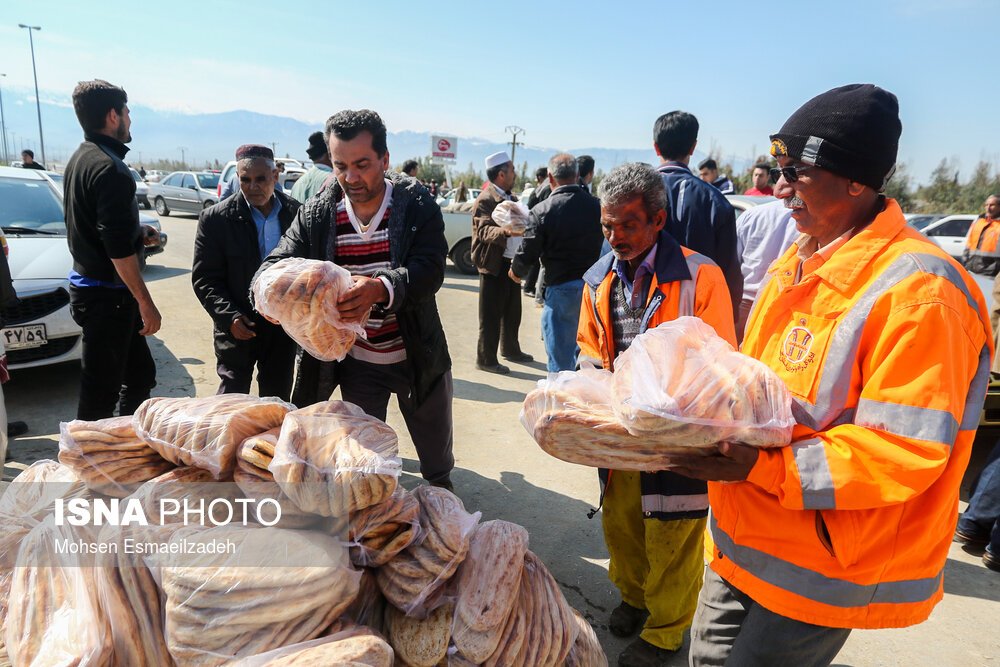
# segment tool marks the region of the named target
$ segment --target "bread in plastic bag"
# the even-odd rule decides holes
[[[612,387],[613,407],[621,424],[634,436],[653,436],[659,441],[683,446],[735,441],[760,447],[788,445],[794,421],[791,412],[791,397],[783,381],[764,363],[736,351],[707,324],[695,317],[681,317],[640,334],[616,360]]]
[[[90,557],[67,553],[60,556],[56,549],[57,542],[93,542],[96,536],[93,527],[57,526],[51,515],[32,529],[22,542],[13,576],[5,632],[6,649],[13,665],[20,667],[43,667],[65,665],[84,667],[104,667],[112,662],[112,646],[108,619],[103,613],[95,592],[95,567]]]
[[[555,667],[562,664],[575,640],[579,629],[574,619],[572,609],[566,601],[558,585],[540,560],[529,550],[525,555],[521,594],[522,598],[529,598],[531,613],[528,625],[528,637],[532,639],[523,643],[519,661],[511,664],[535,665],[539,667]]]
[[[188,540],[200,543],[234,543],[236,553],[193,555],[186,556],[185,564],[163,567],[161,573],[163,590],[166,595],[166,639],[171,655],[180,667],[191,665],[223,665],[237,658],[251,656],[318,637],[346,609],[357,595],[361,573],[350,566],[346,549],[334,538],[319,533],[267,528],[231,527],[226,526],[189,532],[183,528],[172,537],[172,542]]]
[[[507,200],[499,203],[494,210],[492,214],[493,221],[502,229],[509,232],[514,235],[519,235],[524,233],[527,228],[529,217],[529,210],[526,205],[520,202],[511,200]]]
[[[344,358],[358,336],[365,337],[364,321],[351,323],[343,322],[337,304],[342,294],[354,285],[350,272],[332,262],[299,258],[287,258],[279,261],[263,271],[253,283],[252,290],[256,309],[263,315],[279,322],[286,333],[310,355],[323,361],[338,361]]]
[[[242,442],[237,451],[237,463],[233,473],[234,480],[246,497],[255,499],[259,501],[269,499],[277,502],[281,512],[278,526],[284,528],[304,528],[316,525],[323,520],[322,516],[300,510],[280,489],[267,467],[273,458],[274,451],[280,432],[280,428],[274,428],[264,433],[249,437]]]
[[[575,608],[573,612],[578,629],[577,637],[566,657],[564,664],[567,667],[608,667],[607,658],[592,626]]]
[[[363,568],[359,584],[359,593],[340,617],[339,622],[349,621],[356,624],[366,626],[384,634],[384,612],[388,605],[378,586],[374,568]]]
[[[348,519],[349,513],[377,504],[390,496],[396,488],[402,468],[398,453],[398,441],[395,432],[384,422],[368,415],[334,414],[290,414],[285,418],[269,469],[278,485],[299,509],[324,516]]]
[[[392,495],[377,504],[353,512],[350,516],[348,535],[350,542],[350,553],[352,563],[360,567],[377,567],[382,565],[419,538],[420,534],[419,503],[413,494],[398,486]]]
[[[394,652],[386,641],[370,628],[354,625],[333,634],[305,642],[286,646],[266,653],[242,659],[232,664],[232,667],[329,667],[334,665],[349,667],[392,667],[394,663]]]
[[[121,498],[132,493],[138,485],[173,468],[174,464],[164,459],[135,433],[131,416],[125,416],[92,421],[75,420],[60,423],[59,461],[73,469],[90,490]]]
[[[435,667],[446,657],[450,642],[454,603],[446,602],[430,612],[426,618],[421,619],[406,615],[393,605],[387,605],[385,613],[385,628],[386,636],[397,657],[412,667]]]
[[[201,398],[151,398],[142,403],[132,418],[136,433],[165,459],[177,465],[195,466],[210,471],[217,480],[230,480],[235,467],[237,448],[245,438],[280,426],[284,417],[295,406],[275,398],[262,398],[244,394],[224,394]]]
[[[476,527],[471,538],[469,552],[457,575],[457,599],[452,635],[455,646],[467,659],[482,664],[496,651],[515,605],[520,589],[524,558],[528,548],[528,533],[522,526],[504,521],[495,520],[486,522]]]
[[[479,519],[481,513],[469,514],[459,498],[445,489],[428,486],[420,486],[412,492],[420,504],[420,538],[387,562],[377,570],[378,584],[387,599],[406,614],[421,618],[442,603],[445,587],[467,555],[471,533]]]

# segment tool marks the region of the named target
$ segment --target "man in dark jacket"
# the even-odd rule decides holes
[[[583,274],[598,260],[604,239],[601,226],[601,211],[598,199],[588,194],[578,182],[578,161],[566,153],[553,156],[549,161],[547,175],[552,191],[550,196],[531,210],[527,232],[512,262],[509,276],[516,282],[528,275],[540,259],[545,270],[544,305],[542,316],[542,330],[548,360],[547,369],[550,373],[575,369],[579,350],[576,341],[584,283]]]
[[[356,403],[371,415],[384,420],[390,395],[394,393],[420,459],[422,476],[435,485],[451,488],[453,382],[447,344],[434,297],[443,282],[447,247],[441,210],[418,180],[390,171],[385,126],[376,112],[343,110],[330,118],[325,125],[336,181],[304,204],[286,233],[257,274],[286,256],[333,261],[351,272],[355,283],[337,302],[342,319],[359,323],[367,314],[366,340],[359,339],[342,362],[322,362],[302,353],[291,402],[302,407],[328,398],[339,383],[344,400]]]
[[[654,147],[662,162],[659,169],[666,186],[668,199],[666,229],[681,245],[710,258],[721,268],[726,280],[733,304],[735,319],[742,297],[742,275],[737,253],[737,240],[734,209],[720,191],[691,172],[688,164],[697,144],[698,122],[694,115],[681,111],[673,111],[658,118],[654,126]]]
[[[296,346],[280,326],[270,323],[254,311],[249,301],[249,286],[264,257],[274,249],[282,235],[288,229],[300,206],[299,202],[275,190],[277,173],[271,149],[257,145],[244,145],[235,152],[240,191],[200,213],[195,240],[192,282],[197,297],[214,322],[214,342],[220,385],[218,393],[249,393],[255,364],[260,395],[290,399]]]
[[[116,404],[120,403],[120,415],[131,415],[155,385],[156,368],[145,337],[157,333],[162,319],[143,281],[144,244],[135,196],[136,184],[123,159],[129,149],[124,145],[131,141],[129,110],[126,91],[103,80],[80,82],[73,92],[74,109],[86,137],[65,167],[64,198],[68,245],[74,262],[70,277],[70,313],[83,332],[81,390],[76,418],[91,421],[113,416]]]

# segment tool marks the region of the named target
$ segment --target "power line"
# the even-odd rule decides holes
[[[511,162],[514,162],[515,151],[517,145],[524,145],[524,142],[517,142],[517,135],[525,133],[525,130],[515,125],[505,127],[505,131],[513,134],[512,138],[510,142],[511,148]]]

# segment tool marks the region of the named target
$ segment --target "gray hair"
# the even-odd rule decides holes
[[[648,164],[639,162],[632,162],[617,166],[602,180],[598,188],[598,195],[602,208],[610,208],[620,206],[637,196],[642,198],[644,208],[650,220],[660,210],[665,209],[667,204],[666,188],[660,173]]]
[[[270,172],[276,169],[276,164],[274,160],[269,159],[261,157],[251,157],[249,158],[243,158],[237,162],[237,166],[243,165],[256,162],[263,162],[267,167]]]
[[[552,176],[554,180],[561,183],[568,182],[575,183],[578,177],[578,167],[575,157],[567,153],[561,153],[550,158],[548,162],[548,175]]]

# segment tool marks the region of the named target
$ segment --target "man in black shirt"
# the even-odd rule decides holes
[[[24,149],[21,154],[22,158],[22,168],[40,170],[45,170],[45,166],[38,162],[34,161],[34,155],[33,151],[29,149]]]
[[[511,264],[509,277],[518,283],[540,259],[544,276],[544,304],[542,316],[542,329],[548,360],[546,369],[550,372],[575,369],[579,350],[576,341],[584,285],[583,276],[587,269],[598,260],[604,239],[601,227],[601,211],[598,199],[588,194],[578,182],[578,163],[571,154],[557,154],[549,160],[547,176],[551,187],[551,195],[530,211],[528,228]]]
[[[120,415],[131,415],[155,385],[156,369],[145,337],[158,332],[162,320],[142,278],[143,235],[139,222],[134,180],[123,160],[131,140],[129,111],[126,91],[103,80],[80,82],[73,92],[74,109],[86,137],[67,164],[64,181],[64,199],[68,241],[74,264],[70,276],[71,314],[83,330],[83,358],[77,419],[94,420],[112,416],[120,400]]]

